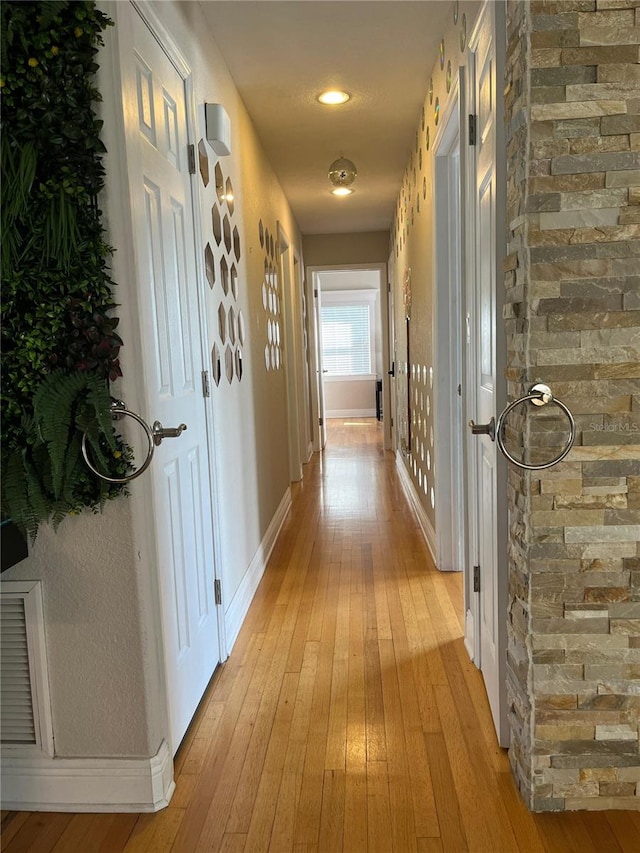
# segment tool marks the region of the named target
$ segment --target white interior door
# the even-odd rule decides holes
[[[464,516],[462,400],[462,333],[461,306],[462,302],[461,261],[463,227],[461,204],[460,120],[459,84],[457,79],[442,114],[440,127],[434,141],[434,190],[437,215],[435,222],[435,307],[433,319],[433,337],[436,363],[439,367],[434,388],[435,430],[435,470],[440,472],[435,484],[436,504],[444,510],[438,517],[436,536],[436,553],[438,569],[446,571],[460,571],[464,565]]]
[[[474,209],[472,219],[475,224],[473,239],[475,294],[472,304],[468,305],[471,347],[469,353],[471,361],[469,374],[474,385],[475,421],[484,425],[497,417],[497,384],[503,381],[498,369],[497,322],[497,263],[502,236],[498,229],[499,192],[497,162],[498,141],[497,112],[498,81],[496,71],[496,4],[486,3],[471,45],[474,58],[474,95],[477,126],[471,173]],[[488,434],[477,434],[470,444],[469,464],[473,468],[468,479],[473,485],[472,512],[475,516],[475,549],[471,554],[476,570],[476,585],[479,589],[476,605],[478,647],[474,651],[474,659],[482,671],[499,742],[506,746],[508,735],[505,701],[506,585],[503,556],[499,548],[499,494],[497,446]]]
[[[397,415],[396,408],[397,404],[396,389],[396,371],[397,367],[396,354],[395,327],[394,300],[394,291],[393,282],[388,285],[388,343],[389,363],[387,369],[387,373],[389,384],[389,412],[384,412],[384,419],[388,422],[389,448],[395,452],[397,450],[396,435],[396,421]],[[388,264],[389,272],[393,267],[391,257]]]
[[[149,472],[162,609],[163,639],[172,748],[176,752],[220,657],[214,587],[214,561],[210,473],[205,405],[200,378],[203,363],[191,187],[189,172],[185,80],[137,13],[131,13],[132,31],[122,62],[124,111],[129,181],[132,200],[136,265],[146,411],[141,413],[148,421],[159,420],[166,428],[185,423],[188,428],[178,437],[165,439],[157,449]]]
[[[318,416],[320,449],[324,448],[326,444],[326,418],[324,392],[324,373],[322,353],[322,330],[321,309],[322,305],[321,288],[318,278],[314,273],[314,316],[315,338],[316,356]]]

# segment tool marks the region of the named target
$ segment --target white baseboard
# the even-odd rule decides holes
[[[167,742],[163,741],[156,755],[150,758],[76,758],[70,759],[50,757],[43,753],[34,757],[33,752],[21,756],[17,750],[2,752],[2,808],[7,810],[81,812],[156,812],[168,805],[175,789],[172,758]]]
[[[371,409],[355,409],[333,410],[326,410],[325,415],[326,419],[335,418],[358,417],[363,418],[371,418],[376,417],[376,412],[375,407]]]
[[[435,531],[420,500],[413,482],[404,464],[400,454],[396,452],[396,466],[399,474],[400,480],[406,495],[412,505],[425,540],[435,566],[438,568],[436,557],[437,550],[436,535]]]
[[[225,621],[227,645],[227,654],[230,654],[261,579],[274,546],[291,505],[292,500],[290,487],[288,487],[250,564],[238,588],[225,613]]]

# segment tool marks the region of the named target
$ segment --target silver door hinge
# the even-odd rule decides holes
[[[319,418],[319,425],[321,428],[324,424],[324,420],[323,418]]]
[[[214,579],[214,586],[215,604],[221,606],[222,602],[221,583],[219,579]]]
[[[480,592],[480,565],[474,565],[473,568],[473,592]]]
[[[318,289],[314,289],[314,297],[317,298],[318,296]]]
[[[477,143],[477,115],[471,113],[468,117],[468,144],[471,146],[475,146]]]
[[[202,384],[202,389],[203,397],[207,398],[211,396],[209,376],[208,370],[204,370],[201,372]]]
[[[188,162],[188,166],[189,174],[196,175],[196,162],[195,145],[190,143],[187,147]]]

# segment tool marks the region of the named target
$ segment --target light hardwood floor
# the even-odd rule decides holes
[[[327,450],[307,464],[303,483],[295,486],[292,508],[230,659],[216,673],[176,758],[177,789],[169,808],[155,815],[120,815],[3,813],[3,850],[7,853],[149,853],[211,851],[293,853],[465,853],[639,853],[640,813],[602,812],[531,815],[524,806],[512,781],[506,753],[497,746],[481,676],[469,661],[462,642],[461,576],[436,572],[398,480],[392,454],[383,452],[381,427],[376,421],[331,421]]]

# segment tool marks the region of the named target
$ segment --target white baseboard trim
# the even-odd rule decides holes
[[[355,409],[333,410],[325,410],[325,417],[329,419],[332,418],[360,417],[361,418],[372,418],[376,417],[376,412],[375,408],[370,409]]]
[[[167,742],[163,741],[156,755],[150,758],[76,758],[70,759],[50,757],[43,753],[35,758],[32,753],[21,756],[13,750],[2,753],[2,808],[7,810],[81,812],[156,812],[169,804],[175,788],[172,757]]]
[[[399,474],[400,480],[406,495],[412,505],[425,540],[435,566],[438,568],[436,557],[437,550],[436,535],[435,531],[418,496],[415,486],[404,464],[400,453],[396,453],[396,466]]]
[[[290,486],[288,487],[250,564],[238,588],[225,613],[225,619],[227,646],[227,654],[230,654],[261,579],[264,573],[266,566],[292,502]]]

